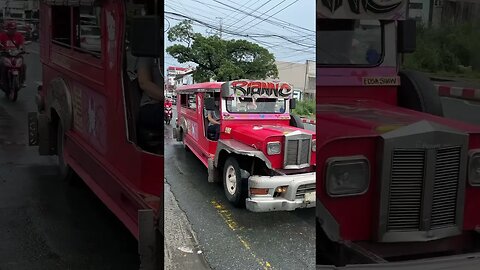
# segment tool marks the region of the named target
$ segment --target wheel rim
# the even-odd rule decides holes
[[[236,191],[237,180],[235,168],[231,165],[227,167],[225,178],[225,182],[226,188],[229,193],[229,194],[234,195]]]

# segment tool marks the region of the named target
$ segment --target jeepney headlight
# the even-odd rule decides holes
[[[352,156],[348,157],[338,157],[327,159],[326,180],[326,190],[329,196],[334,197],[358,195],[364,194],[368,190],[370,173],[369,163],[366,157],[362,156]]]
[[[268,142],[267,145],[267,154],[269,155],[273,155],[280,154],[281,152],[281,143],[277,141],[273,142]]]
[[[480,150],[475,150],[470,152],[469,156],[468,177],[468,178],[470,185],[475,186],[480,186]]]
[[[312,151],[315,152],[316,152],[316,139],[313,139],[312,142]]]

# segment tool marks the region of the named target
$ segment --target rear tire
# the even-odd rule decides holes
[[[246,182],[241,177],[241,173],[239,164],[233,156],[230,156],[226,161],[223,168],[223,183],[225,194],[229,202],[233,204],[236,207],[242,207],[245,205],[245,201],[247,193],[247,189]]]

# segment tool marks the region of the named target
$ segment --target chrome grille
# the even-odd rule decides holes
[[[311,184],[300,185],[297,190],[296,195],[296,199],[303,199],[305,195],[305,193],[314,192],[315,192],[316,188],[316,184],[315,183],[311,183]]]
[[[430,152],[427,150],[417,150],[397,149],[393,152],[390,190],[389,195],[389,206],[387,230],[392,231],[431,230],[455,225],[456,221],[457,192],[459,187],[461,155],[461,147],[440,148]],[[431,153],[428,159],[435,159],[435,171],[433,179],[433,187],[430,189],[432,193],[432,205],[422,205],[427,180],[425,175],[426,167],[427,153]],[[423,219],[430,220],[429,224],[421,224],[422,219],[422,212],[431,207],[431,212],[430,216],[424,216]]]
[[[438,150],[436,157],[436,167],[434,184],[432,205],[431,224],[431,229],[433,229],[455,225],[456,215],[457,194],[460,170],[461,150],[460,146]]]
[[[289,168],[295,168],[300,167],[300,168],[309,166],[311,153],[311,135],[306,135],[301,138],[296,138],[294,139],[286,137],[284,168],[288,169]]]
[[[420,219],[422,199],[424,173],[425,171],[425,151],[421,150],[410,150],[398,149],[393,152],[391,177],[390,192],[389,211],[387,227],[387,231],[393,231],[418,230],[420,225]]]

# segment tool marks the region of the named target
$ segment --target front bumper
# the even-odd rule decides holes
[[[316,179],[316,173],[314,172],[301,174],[276,176],[250,176],[248,179],[248,184],[249,188],[269,188],[269,194],[265,195],[250,195],[246,200],[246,208],[251,211],[256,212],[283,211],[291,211],[300,208],[308,208],[315,207],[316,201],[315,187]],[[288,186],[287,192],[277,197],[273,197],[275,189],[281,186]],[[301,186],[302,191],[298,191]],[[307,196],[309,200],[305,200]],[[306,195],[303,193],[309,193]]]

